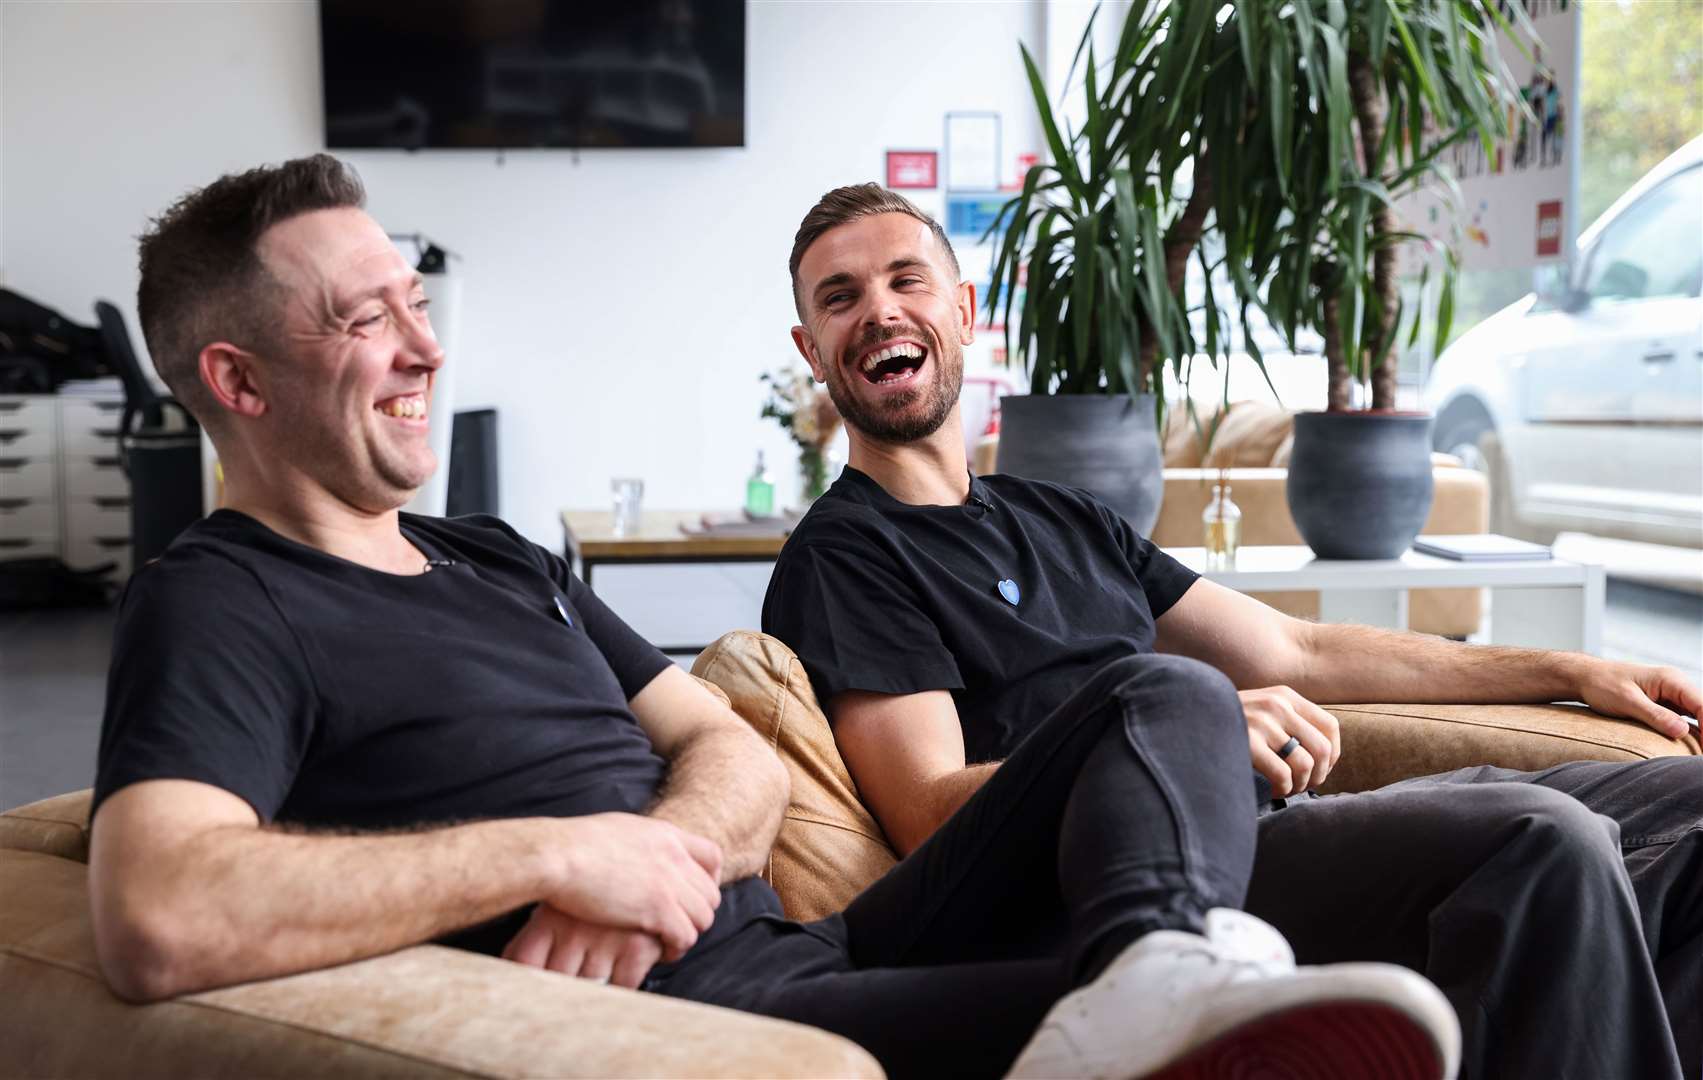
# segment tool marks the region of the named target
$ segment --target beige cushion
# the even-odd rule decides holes
[[[1203,461],[1203,466],[1208,468],[1267,467],[1272,463],[1273,455],[1290,437],[1293,429],[1293,417],[1285,410],[1258,402],[1244,401],[1233,404],[1221,423]]]
[[[724,689],[734,708],[780,755],[791,778],[791,797],[764,876],[776,890],[789,917],[807,922],[837,912],[898,860],[877,823],[861,802],[800,660],[778,639],[752,631],[734,631],[721,637],[698,657],[692,672]]]

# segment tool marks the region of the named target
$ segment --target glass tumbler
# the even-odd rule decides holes
[[[611,486],[613,502],[612,532],[615,537],[636,536],[641,528],[644,485],[642,478],[612,478]]]

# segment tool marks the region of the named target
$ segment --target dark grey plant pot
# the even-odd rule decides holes
[[[1434,493],[1430,451],[1432,417],[1427,414],[1383,412],[1305,412],[1295,415],[1293,450],[1287,476],[1287,502],[1299,532],[1318,557],[1329,559],[1393,559],[1407,550],[1427,519]]]
[[[1156,398],[1145,394],[1132,400],[1128,395],[1013,395],[1001,399],[1001,427],[996,467],[1002,473],[1085,488],[1108,504],[1142,535],[1149,535],[1158,516],[1163,493],[1162,456],[1155,421]]]

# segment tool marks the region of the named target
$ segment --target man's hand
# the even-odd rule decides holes
[[[661,940],[642,931],[605,926],[578,919],[542,903],[501,954],[507,960],[636,990],[664,952]]]
[[[1270,781],[1275,797],[1283,797],[1316,787],[1323,783],[1340,755],[1341,743],[1339,726],[1336,718],[1286,685],[1238,692],[1248,725],[1250,751],[1255,769]],[[1283,759],[1278,752],[1293,736],[1300,744]]]
[[[560,851],[565,864],[559,885],[543,902],[580,921],[611,928],[639,931],[661,940],[665,960],[679,959],[711,924],[721,896],[717,885],[722,856],[717,844],[660,819],[631,814],[606,813],[563,820],[574,830]]]
[[[1583,668],[1579,680],[1579,699],[1596,711],[1607,715],[1638,720],[1664,735],[1676,739],[1692,729],[1684,717],[1697,718],[1703,711],[1703,694],[1676,669],[1592,659]]]

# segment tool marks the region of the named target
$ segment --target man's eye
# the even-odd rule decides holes
[[[831,306],[849,298],[850,293],[838,292],[829,295],[824,300],[824,304]]]
[[[923,283],[921,277],[910,276],[898,280],[895,284],[901,286]]]
[[[422,297],[415,301],[412,306],[417,311],[426,311],[429,307],[431,302],[429,298]]]
[[[356,320],[353,324],[356,328],[374,326],[385,318],[383,313],[380,313]]]

